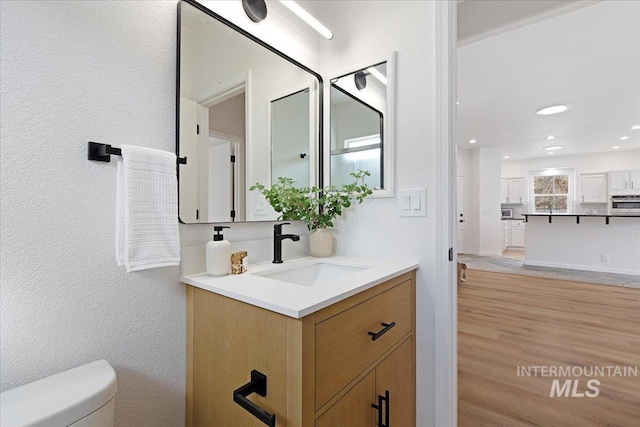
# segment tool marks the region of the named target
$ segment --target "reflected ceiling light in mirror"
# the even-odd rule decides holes
[[[303,20],[309,25],[317,31],[324,37],[330,41],[333,37],[333,33],[326,27],[305,10],[295,2],[291,0],[280,0],[281,3]]]
[[[354,74],[354,84],[358,90],[362,90],[367,87],[366,86],[367,82],[365,73],[361,71],[359,71]]]
[[[548,137],[547,135],[546,140],[554,140],[555,138],[555,136],[551,135],[549,136]]]
[[[563,146],[559,146],[559,145],[557,146],[549,146],[544,148],[544,150],[549,151],[558,150],[563,148]]]
[[[474,144],[478,141],[474,139],[470,139],[472,140],[469,140],[470,145],[471,144]]]
[[[387,78],[381,73],[373,67],[371,67],[366,70],[367,71],[385,85],[387,85]]]
[[[613,146],[612,149],[618,149],[621,147],[617,146]]]
[[[635,125],[631,127],[631,130],[636,130],[640,129],[640,125]]]
[[[245,12],[250,19],[254,22],[259,22],[265,19],[267,15],[267,9],[266,5],[265,0],[242,0],[242,5]]]
[[[561,113],[566,111],[571,107],[568,105],[563,105],[565,104],[561,105],[555,105],[542,108],[536,111],[537,116],[538,115],[549,115]]]
[[[627,136],[623,136],[619,139],[622,140],[626,140],[630,138]]]

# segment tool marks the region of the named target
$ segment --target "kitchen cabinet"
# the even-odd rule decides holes
[[[525,221],[511,221],[510,240],[510,246],[514,247],[518,247],[525,248]]]
[[[501,178],[500,198],[502,204],[522,204],[525,199],[524,178]]]
[[[266,425],[234,401],[234,392],[251,381],[253,370],[266,375],[266,394],[251,393],[247,398],[267,414],[274,414],[277,427],[376,426],[379,419],[395,426],[415,426],[415,270],[392,279],[299,319],[287,316],[192,286],[187,286],[187,397],[186,426],[258,427]]]
[[[589,173],[589,174],[580,174],[580,192],[578,201],[581,203],[608,203],[607,186],[607,177],[605,173]]]
[[[640,170],[627,170],[625,171],[613,171],[609,172],[609,195],[635,195],[640,194]]]

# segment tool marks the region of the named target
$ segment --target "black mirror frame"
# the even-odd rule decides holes
[[[324,176],[323,172],[324,168],[323,139],[323,118],[324,114],[323,103],[323,80],[321,75],[312,70],[231,22],[202,5],[194,0],[179,0],[177,7],[177,27],[176,82],[176,155],[179,156],[180,114],[180,72],[181,24],[181,13],[183,3],[187,3],[248,38],[284,59],[314,76],[318,81],[318,118],[317,167],[316,174],[318,188],[324,188]],[[179,183],[180,175],[180,165],[177,163],[177,178]],[[180,213],[178,210],[178,216],[180,224],[185,224],[180,218]],[[180,196],[178,184],[178,201]],[[211,223],[196,223],[199,224],[213,224]]]

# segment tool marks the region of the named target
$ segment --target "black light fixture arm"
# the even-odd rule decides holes
[[[112,147],[111,145],[89,141],[88,144],[88,160],[98,161],[103,162],[110,162],[111,158],[111,155],[122,155],[122,151],[120,148]],[[187,157],[178,157],[177,162],[179,164],[187,164]]]

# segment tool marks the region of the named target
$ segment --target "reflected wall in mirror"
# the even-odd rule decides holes
[[[203,6],[190,0],[180,2],[178,85],[178,128],[177,155],[187,158],[187,165],[179,165],[179,216],[183,223],[211,223],[273,220],[278,217],[261,195],[248,191],[248,187],[257,182],[268,185],[279,176],[293,177],[302,187],[316,184],[318,154],[321,130],[320,103],[321,79],[319,75],[250,35]]]
[[[374,188],[374,196],[393,196],[392,170],[393,162],[393,55],[387,60],[364,67],[332,79],[330,87],[330,169],[331,185],[339,186],[352,180],[350,174],[364,169],[372,174],[364,181],[370,188]]]

